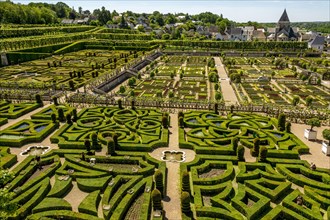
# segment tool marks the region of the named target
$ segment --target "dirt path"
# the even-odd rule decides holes
[[[219,57],[214,57],[215,62],[219,77],[220,81],[222,95],[224,100],[226,104],[237,104],[239,103],[237,98],[235,92],[230,83],[229,77],[227,75],[223,65]]]

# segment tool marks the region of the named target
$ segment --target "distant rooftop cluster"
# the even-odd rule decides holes
[[[142,14],[138,16],[119,14],[112,16],[112,22],[105,24],[110,29],[117,29],[122,28],[122,22],[125,22],[125,28],[137,30],[155,35],[156,38],[171,39],[180,38],[177,36],[194,37],[198,36],[208,39],[231,41],[302,41],[309,42],[309,47],[318,50],[323,50],[323,46],[325,42],[330,42],[330,36],[327,37],[321,36],[321,33],[310,31],[299,30],[299,27],[292,27],[286,10],[285,8],[275,27],[261,28],[257,28],[254,26],[236,26],[227,22],[225,26],[222,27],[218,25],[204,22],[200,20],[187,20],[187,15],[179,15],[174,18],[176,22],[165,23],[162,25],[153,25],[149,16],[154,16],[152,15]],[[88,24],[97,19],[91,15],[83,19],[63,19],[62,24]]]

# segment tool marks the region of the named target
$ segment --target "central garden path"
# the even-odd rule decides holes
[[[180,183],[180,164],[173,162],[166,162],[167,172],[167,184],[166,195],[164,201],[163,201],[166,218],[170,220],[177,220],[181,219],[181,212],[180,187],[179,189]],[[169,128],[170,135],[169,136],[169,146],[170,150],[179,150],[179,144],[178,121],[178,114],[171,114],[171,125]]]
[[[181,220],[181,201],[180,178],[180,163],[174,162],[166,162],[167,172],[167,179],[166,194],[163,200],[163,205],[165,213],[166,219],[171,220]],[[161,160],[163,150],[172,150],[181,151],[185,152],[186,156],[185,162],[189,162],[193,160],[195,156],[195,152],[193,150],[183,149],[179,149],[179,141],[178,118],[178,114],[170,114],[171,125],[169,128],[169,147],[158,148],[149,154],[154,158]]]
[[[220,81],[222,95],[224,100],[226,103],[227,104],[237,104],[239,103],[237,98],[235,92],[230,83],[230,81],[227,75],[223,65],[219,57],[214,57],[215,63],[219,77]]]

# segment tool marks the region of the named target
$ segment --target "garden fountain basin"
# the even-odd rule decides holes
[[[46,153],[50,150],[50,147],[48,146],[32,146],[28,147],[28,148],[19,154],[22,156],[23,156],[32,155],[30,156],[42,155]]]
[[[181,151],[171,150],[166,150],[162,152],[162,157],[160,158],[164,161],[169,162],[184,162],[186,158],[185,152]]]

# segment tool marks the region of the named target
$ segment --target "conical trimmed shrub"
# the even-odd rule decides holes
[[[190,201],[190,194],[187,192],[183,191],[181,195],[181,206],[182,212],[186,213],[190,213],[191,212]]]
[[[152,196],[153,208],[155,210],[162,210],[161,194],[159,190],[158,189],[154,189],[152,192]]]

